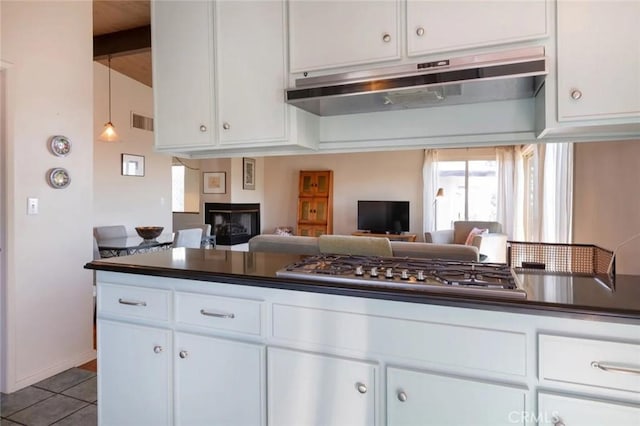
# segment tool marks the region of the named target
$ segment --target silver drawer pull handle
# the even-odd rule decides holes
[[[361,383],[356,383],[356,387],[359,393],[360,392],[361,394],[365,394],[367,391],[368,390],[365,384]]]
[[[154,353],[158,354],[162,352],[163,351],[163,347],[159,345],[155,345],[153,349]]]
[[[236,316],[232,313],[222,313],[207,311],[205,309],[201,309],[200,312],[202,315],[220,318],[227,318],[232,319]]]
[[[134,300],[130,300],[119,298],[118,301],[121,304],[133,306],[147,306],[146,302],[142,301]]]
[[[640,375],[640,369],[636,368],[626,367],[621,367],[609,365],[601,362],[594,361],[590,363],[593,368],[597,368],[603,371],[630,374]]]
[[[397,397],[399,401],[404,402],[406,402],[408,398],[407,395],[404,391],[401,391],[397,393]]]

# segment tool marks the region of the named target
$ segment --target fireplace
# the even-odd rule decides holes
[[[216,243],[222,245],[232,245],[246,243],[251,238],[260,233],[260,204],[242,204],[220,203],[205,203],[205,223],[211,224],[212,229],[211,233],[216,236]]]

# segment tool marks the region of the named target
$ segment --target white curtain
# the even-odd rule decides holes
[[[424,153],[424,158],[422,174],[423,180],[423,233],[429,231],[433,231],[435,228],[434,203],[438,186],[437,177],[437,163],[438,159],[437,150],[431,149],[426,149]]]
[[[552,218],[552,220],[543,220],[543,237],[546,241],[560,243],[572,243],[573,190],[573,169],[574,157],[573,143],[555,143],[547,145],[544,170],[544,199],[543,218]]]
[[[496,157],[498,170],[497,209],[497,221],[502,224],[503,229],[503,233],[507,234],[509,240],[521,241],[524,237],[523,209],[524,197],[524,175],[521,148],[518,146],[496,147]]]
[[[537,176],[535,183],[532,218],[529,231],[528,240],[553,243],[572,243],[572,237],[574,152],[573,143],[549,143],[547,144],[538,144],[534,146],[534,159]]]

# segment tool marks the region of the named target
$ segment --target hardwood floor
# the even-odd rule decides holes
[[[94,372],[97,372],[97,359],[92,360],[82,365],[78,366],[78,368]]]
[[[94,372],[98,373],[97,372],[97,359],[88,362],[82,365],[78,366],[78,368]],[[95,350],[97,347],[96,331],[96,327],[94,324],[93,331],[93,346]]]

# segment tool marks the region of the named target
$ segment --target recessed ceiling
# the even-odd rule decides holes
[[[93,35],[97,36],[144,26],[150,24],[150,0],[93,0]],[[151,51],[131,54],[112,56],[111,63],[112,69],[148,86],[152,87]],[[107,66],[107,58],[96,61]]]

